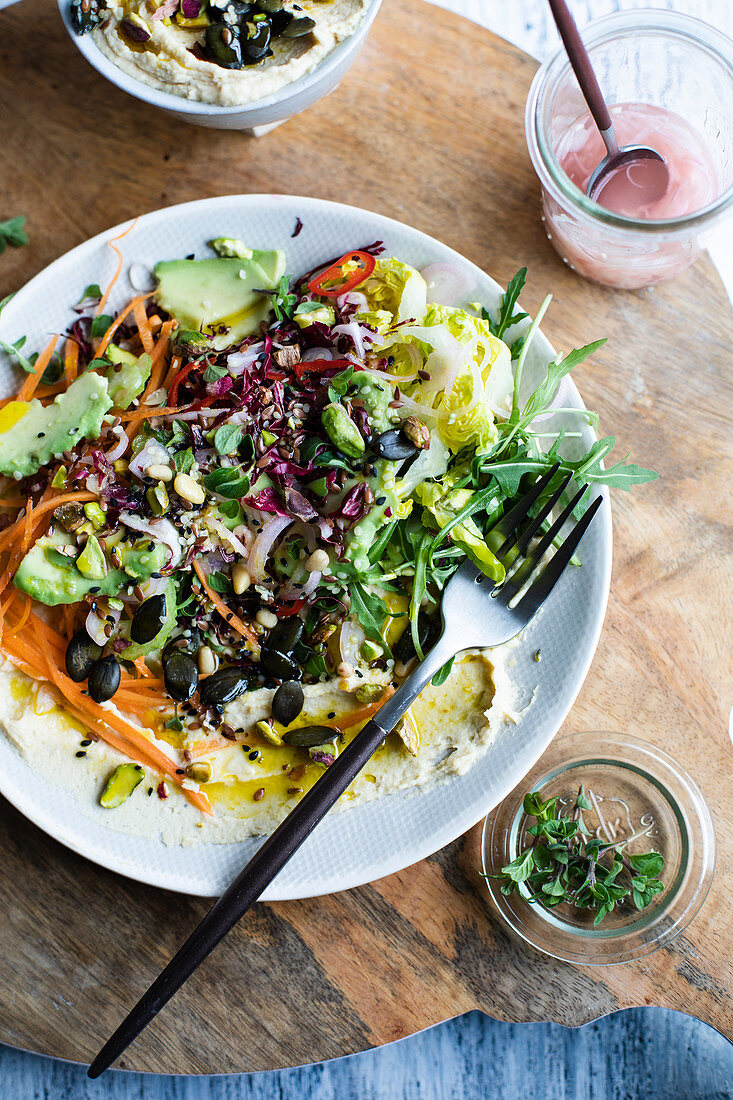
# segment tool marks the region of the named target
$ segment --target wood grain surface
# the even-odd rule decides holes
[[[399,218],[447,242],[504,283],[524,263],[531,269],[524,305],[533,311],[548,288],[556,297],[544,329],[559,350],[608,335],[607,348],[577,372],[585,402],[602,412],[602,428],[663,476],[658,483],[614,498],[615,564],[609,611],[596,659],[565,729],[628,729],[662,745],[692,771],[711,806],[718,834],[720,862],[710,897],[696,920],[672,946],[638,963],[592,970],[558,963],[516,943],[489,909],[480,879],[479,829],[420,864],[366,887],[330,898],[257,906],[123,1058],[126,1068],[182,1073],[233,1072],[303,1064],[381,1044],[475,1007],[503,1020],[550,1020],[577,1025],[620,1007],[657,1003],[695,1014],[733,1038],[731,757],[725,701],[731,649],[730,397],[733,324],[722,285],[707,261],[654,293],[616,294],[579,280],[561,264],[540,230],[537,185],[526,154],[520,119],[536,63],[505,42],[454,16],[409,0],[387,0],[364,52],[336,94],[261,140],[176,124],[106,84],[78,55],[49,0],[27,0],[0,15],[0,108],[3,120],[3,217],[27,213],[32,244],[22,251],[6,251],[0,262],[1,294],[17,287],[54,258],[111,224],[159,206],[215,194],[264,191],[301,193],[360,205]],[[6,803],[0,803],[0,840],[4,865],[0,883],[0,1041],[71,1059],[86,1061],[204,913],[207,903],[131,883],[86,862],[49,839]]]

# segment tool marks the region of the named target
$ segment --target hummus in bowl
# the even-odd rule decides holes
[[[382,0],[286,0],[165,0],[58,0],[67,29],[81,52],[102,75],[135,97],[150,102],[178,118],[206,127],[254,130],[257,134],[310,106],[334,89],[357,57]]]
[[[313,72],[341,41],[354,34],[366,12],[366,0],[303,0],[302,4],[287,3],[279,10],[291,17],[280,34],[268,32],[255,53],[263,53],[261,59],[247,59],[247,27],[253,42],[262,27],[269,26],[267,9],[245,4],[246,14],[237,15],[237,4],[218,8],[212,3],[195,4],[201,9],[198,18],[185,20],[178,7],[173,15],[156,17],[167,6],[152,0],[122,0],[111,5],[92,34],[98,47],[114,64],[137,79],[161,91],[201,102],[234,107],[272,96],[296,80]],[[207,45],[216,38],[222,62]],[[236,52],[233,48],[242,36],[242,45]],[[231,8],[232,23],[225,22]]]

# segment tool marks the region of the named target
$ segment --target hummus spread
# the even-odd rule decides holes
[[[153,19],[153,14],[161,5],[160,0],[123,0],[110,4],[108,18],[93,31],[93,37],[102,52],[123,71],[158,90],[192,100],[223,106],[243,105],[272,96],[289,84],[313,71],[340,42],[355,32],[365,12],[367,0],[303,0],[296,6],[292,0],[287,0],[283,7],[299,18],[309,17],[316,23],[312,32],[298,38],[273,37],[271,45],[272,55],[241,69],[227,68],[201,57],[201,45],[205,38],[205,30],[181,26],[175,19]],[[143,21],[150,36],[147,41],[138,43],[124,33],[123,21],[132,14]]]
[[[311,760],[306,749],[267,745],[254,730],[255,721],[270,714],[273,690],[263,688],[245,694],[226,707],[223,718],[243,734],[225,747],[196,758],[211,765],[211,779],[200,787],[211,801],[214,817],[204,817],[171,782],[160,785],[160,776],[147,773],[144,780],[121,806],[109,811],[99,806],[99,796],[114,767],[129,760],[99,740],[91,742],[84,727],[57,705],[46,689],[5,661],[0,666],[0,728],[34,769],[74,793],[83,812],[117,831],[159,837],[168,844],[236,842],[250,836],[270,834],[305,791],[324,773],[324,766]],[[464,772],[480,757],[503,727],[517,720],[513,688],[505,667],[508,646],[500,650],[465,653],[456,663],[450,677],[441,687],[427,686],[411,710],[421,743],[414,757],[395,733],[386,740],[335,807],[336,811],[401,790],[425,790]],[[334,680],[305,687],[305,706],[297,725],[327,721],[329,714],[361,709],[351,692],[361,681]],[[171,745],[176,736],[160,728],[158,745],[170,756],[184,745]],[[342,749],[362,726],[345,731]],[[380,673],[372,674],[372,682],[380,683]]]

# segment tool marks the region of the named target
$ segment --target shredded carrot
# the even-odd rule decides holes
[[[147,354],[152,354],[154,346],[154,341],[149,321],[141,298],[134,299],[134,315],[144,350]]]
[[[116,246],[115,242],[121,240],[135,228],[138,218],[135,218],[131,224],[121,233],[107,242],[110,248],[114,251],[118,258],[115,272],[112,278],[100,300],[97,311],[98,315],[102,314],[110,295],[111,291],[120,275],[123,265],[123,257],[121,251]]]
[[[65,352],[65,374],[67,382],[72,382],[77,378],[78,368],[79,348],[77,342],[69,336],[66,341]]]
[[[145,662],[143,657],[139,657],[133,662],[135,667],[137,670],[140,677],[151,677],[152,675]]]
[[[32,603],[31,597],[25,592],[24,597],[25,606],[23,611],[17,624],[9,629],[8,634],[10,635],[14,635],[20,632],[25,626],[30,616]]]
[[[177,407],[149,407],[145,409],[136,409],[120,414],[120,417],[123,422],[132,423],[156,417],[175,414],[182,411],[183,406]]]
[[[188,750],[192,759],[218,751],[228,746],[232,746],[233,742],[227,739],[219,740],[208,740],[196,742],[191,746],[189,746]]]
[[[341,718],[336,719],[328,723],[336,730],[341,733],[360,723],[365,721],[374,715],[394,692],[394,687],[389,685],[380,699],[374,703],[358,710],[348,713]]]
[[[46,367],[50,361],[55,349],[59,337],[56,333],[50,342],[39,356],[34,365],[34,373],[28,375],[20,389],[15,400],[20,401],[30,401],[34,394]]]
[[[138,297],[129,302],[110,325],[102,337],[100,342],[95,351],[95,357],[99,358],[103,356],[116,331],[129,314],[134,310],[136,303],[144,301],[152,295],[152,292]]]
[[[182,361],[181,357],[173,354],[167,373],[162,386],[168,391],[173,380],[180,369]]]
[[[259,651],[259,645],[256,635],[251,625],[246,623],[232,612],[228,608],[218,595],[207,583],[203,567],[200,561],[194,559],[193,568],[197,575],[207,596],[226,623],[249,641]]]
[[[39,631],[34,628],[32,643],[18,635],[3,639],[3,650],[10,659],[23,665],[28,674],[38,680],[50,680],[60,694],[63,706],[102,739],[125,755],[135,758],[167,776],[180,787],[180,782],[175,763],[155,745],[137,728],[113,711],[105,709],[83,695],[81,689],[60,671],[50,646],[38,645]],[[210,802],[201,792],[182,788],[186,798],[202,812],[211,814]],[[35,622],[51,643],[54,643],[54,632],[41,620],[34,618]],[[45,671],[39,667],[36,658],[40,655],[46,667]]]

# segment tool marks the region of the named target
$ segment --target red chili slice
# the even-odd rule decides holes
[[[322,373],[327,370],[333,370],[335,367],[342,371],[352,365],[349,360],[334,360],[316,359],[311,361],[300,362],[294,365],[293,370],[298,378],[302,378],[305,373]]]
[[[199,369],[201,365],[199,362],[193,361],[188,364],[179,371],[174,378],[169,389],[168,397],[169,405],[174,408],[177,404],[178,389],[192,371]]]
[[[285,604],[283,603],[278,604],[277,613],[280,618],[293,616],[299,612],[305,604],[305,598],[299,598],[293,602]]]
[[[308,290],[312,293],[322,297],[329,297],[334,298],[353,290],[368,278],[374,270],[376,263],[375,257],[368,253],[361,251],[353,251],[346,254],[320,274],[314,277],[307,285]]]

